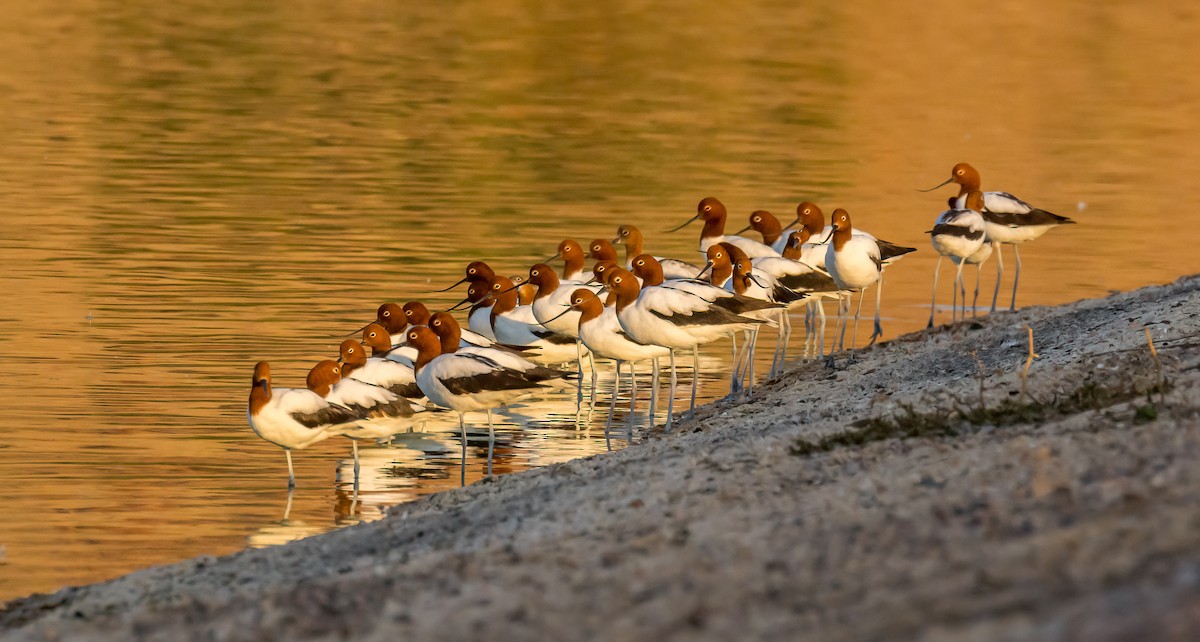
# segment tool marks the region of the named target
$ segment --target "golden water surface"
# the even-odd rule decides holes
[[[1200,270],[1195,228],[1200,142],[1199,7],[1170,1],[862,2],[494,2],[68,0],[0,3],[0,486],[0,599],[111,577],[145,566],[283,541],[378,516],[384,507],[459,484],[459,440],[452,424],[439,422],[386,448],[364,448],[362,494],[351,498],[348,441],[335,438],[296,454],[298,488],[289,506],[283,452],[253,436],[244,419],[253,362],[270,360],[280,386],[297,386],[314,360],[331,357],[341,336],[370,319],[378,303],[418,298],[445,307],[462,294],[430,292],[457,279],[466,261],[485,258],[505,272],[521,273],[564,238],[611,238],[621,222],[641,225],[654,252],[693,258],[698,225],[670,236],[661,231],[690,217],[702,196],[721,197],[739,228],[753,208],[789,216],[801,199],[849,209],[859,227],[920,250],[890,270],[884,308],[887,337],[924,326],[934,255],[924,234],[953,189],[921,195],[963,160],[981,169],[985,189],[1003,189],[1079,222],[1025,247],[1020,304],[1053,304],[1164,281]],[[509,472],[605,450],[599,418],[576,430],[571,394],[528,403],[501,417],[496,471]],[[723,393],[728,348],[707,349],[706,400]],[[486,443],[473,427],[467,481],[481,477]],[[990,294],[995,261],[985,265],[984,291]],[[943,271],[941,299],[949,303],[949,271]]]

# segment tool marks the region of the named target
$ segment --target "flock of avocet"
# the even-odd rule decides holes
[[[256,435],[286,450],[290,489],[295,483],[290,452],[339,434],[353,440],[356,484],[359,470],[357,439],[383,440],[410,429],[430,405],[457,412],[465,459],[466,442],[465,412],[485,412],[493,442],[491,410],[547,386],[562,385],[567,372],[553,366],[576,361],[578,397],[582,401],[584,361],[591,362],[593,398],[595,394],[595,356],[615,361],[616,377],[605,433],[610,429],[623,364],[630,370],[630,431],[637,397],[634,364],[649,359],[653,364],[650,422],[654,423],[660,358],[670,362],[670,386],[664,427],[669,430],[674,420],[677,351],[691,352],[693,373],[699,370],[699,346],[727,337],[734,339],[730,396],[747,393],[753,385],[754,349],[759,329],[767,324],[780,330],[770,374],[782,371],[791,329],[789,311],[806,306],[807,354],[824,356],[824,298],[838,301],[838,338],[827,359],[832,367],[837,351],[844,351],[852,294],[860,294],[850,348],[855,344],[863,296],[875,284],[876,316],[868,348],[882,335],[879,312],[884,268],[915,249],[893,245],[855,227],[845,209],[834,209],[829,227],[820,208],[806,201],[797,207],[797,218],[787,226],[763,209],[750,214],[748,227],[762,235],[762,241],[724,233],[727,211],[722,202],[710,197],[699,202],[696,215],[671,232],[702,219],[699,249],[708,257],[705,265],[643,253],[643,236],[635,226],[621,225],[614,241],[595,240],[587,253],[576,241],[564,240],[553,257],[530,268],[527,279],[499,276],[481,260],[467,265],[464,278],[443,292],[466,283],[468,296],[452,310],[469,303],[468,328],[463,329],[449,311],[432,313],[420,302],[380,305],[375,321],[362,328],[361,340],[348,339],[340,345],[338,358],[321,361],[308,372],[306,389],[273,388],[268,362],[255,365],[247,417]],[[955,182],[961,188],[929,232],[934,249],[957,264],[952,319],[966,312],[962,265],[972,264],[978,267],[995,251],[999,270],[991,308],[995,310],[1003,268],[999,245],[1012,245],[1018,261],[1011,305],[1014,309],[1020,270],[1019,245],[1072,220],[1036,208],[1005,192],[980,192],[980,175],[969,164],[959,163],[947,181],[925,192]],[[586,255],[596,260],[589,279],[583,273]],[[564,262],[562,278],[547,263],[558,258]],[[695,406],[697,377],[693,375],[689,413]],[[624,244],[626,261],[620,264],[614,244]]]

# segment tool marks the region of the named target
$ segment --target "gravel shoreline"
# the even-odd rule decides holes
[[[3,639],[265,640],[270,639],[688,639],[1186,639],[1200,629],[1200,334],[1200,276],[1110,297],[994,315],[901,337],[832,370],[810,362],[757,389],[747,403],[707,405],[670,435],[656,434],[622,451],[497,478],[400,506],[387,518],[281,546],[151,568],[112,581],[14,600],[0,612]],[[1038,353],[1023,389],[1021,372],[1028,354],[1028,324]],[[1158,352],[1152,356],[1143,328],[1149,328]]]

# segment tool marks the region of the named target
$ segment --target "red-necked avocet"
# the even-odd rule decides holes
[[[846,210],[839,208],[832,213],[832,237],[826,252],[825,266],[841,291],[859,292],[859,305],[855,317],[855,328],[851,348],[856,342],[858,320],[861,314],[862,301],[866,289],[877,283],[875,321],[872,336],[868,346],[872,345],[882,334],[880,318],[883,260],[882,242],[863,235],[855,235],[850,216]],[[849,302],[848,296],[845,305],[839,305],[839,320],[842,327],[839,340],[839,349],[844,349],[844,334],[848,324]],[[896,255],[912,252],[916,248],[906,248],[889,244]],[[831,352],[830,364],[834,358]]]
[[[585,261],[586,255],[581,244],[571,239],[564,239],[557,247],[556,253],[545,260],[541,263],[549,263],[557,258],[562,258],[564,262],[562,276],[563,280],[579,281],[585,279]]]
[[[263,360],[255,365],[248,404],[247,419],[252,430],[261,438],[284,449],[287,460],[289,477],[288,486],[291,490],[295,485],[295,475],[290,451],[303,449],[315,443],[339,434],[360,418],[351,409],[331,403],[306,388],[273,388],[269,363]]]
[[[618,236],[611,242],[622,244],[625,249],[625,258],[624,269],[632,270],[634,257],[645,253],[643,249],[644,237],[640,229],[633,225],[622,225],[618,227]],[[676,259],[659,256],[655,256],[663,270],[664,277],[668,279],[683,278],[693,278],[701,268],[692,263]]]
[[[939,254],[935,269],[928,327],[932,327],[934,323],[936,300],[936,291],[941,262],[944,257],[950,256],[957,265],[956,277],[953,285],[952,310],[952,323],[956,318],[958,307],[958,296],[961,289],[962,296],[963,315],[965,319],[965,284],[963,284],[962,270],[965,260],[978,252],[985,242],[985,222],[980,212],[983,206],[983,194],[977,190],[968,194],[963,208],[955,206],[942,212],[935,221],[934,227],[929,232],[932,246]]]
[[[727,211],[724,205],[717,199],[713,197],[706,197],[700,201],[697,207],[697,214],[686,222],[670,231],[674,232],[697,220],[704,220],[704,226],[700,235],[699,251],[704,252],[711,245],[722,242],[729,242],[736,246],[752,258],[763,256],[777,256],[781,254],[769,246],[749,238],[735,235],[728,235],[724,232],[727,216]]]
[[[464,415],[468,412],[486,411],[489,428],[489,475],[491,464],[490,450],[494,442],[494,430],[490,411],[544,388],[542,383],[522,372],[503,366],[491,358],[467,352],[442,353],[439,337],[429,327],[414,327],[407,330],[406,343],[419,351],[416,365],[417,383],[430,402],[458,413],[462,443],[462,457],[465,465],[467,438]],[[461,480],[465,485],[465,467],[461,474]]]
[[[998,265],[997,281],[990,310],[995,312],[1003,269],[1002,255],[999,245],[1004,244],[1012,245],[1016,261],[1016,266],[1010,310],[1015,310],[1015,301],[1021,266],[1019,244],[1037,239],[1051,229],[1060,225],[1076,223],[1072,219],[1037,208],[1007,192],[984,192],[982,213],[986,226],[987,240],[995,247]],[[979,172],[968,163],[958,163],[952,169],[950,178],[933,188],[920,191],[931,191],[951,183],[959,184],[958,207],[965,207],[965,197],[969,192],[981,190],[981,178]]]

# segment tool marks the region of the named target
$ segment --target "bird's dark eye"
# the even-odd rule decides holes
[[[535,277],[539,275],[539,272],[535,270],[536,271],[531,272],[531,276],[535,276]]]
[[[347,351],[348,354],[353,354],[354,350],[353,348],[349,348]]]
[[[470,274],[475,274],[476,272],[477,271],[473,268],[471,269],[469,269],[468,272]]]
[[[754,222],[761,222],[761,218],[759,217],[755,217],[754,220]]]
[[[614,283],[620,283],[622,282],[622,278],[620,277],[615,277],[613,280]]]
[[[706,205],[704,208],[704,211],[709,212],[707,211],[711,211],[712,207],[710,205]]]
[[[377,335],[377,333],[373,332],[371,332],[369,336],[372,338],[376,337]]]
[[[390,315],[390,311],[384,311],[383,314],[384,317],[389,317]]]
[[[960,169],[956,171],[956,174],[961,176],[965,172],[961,169]]]

